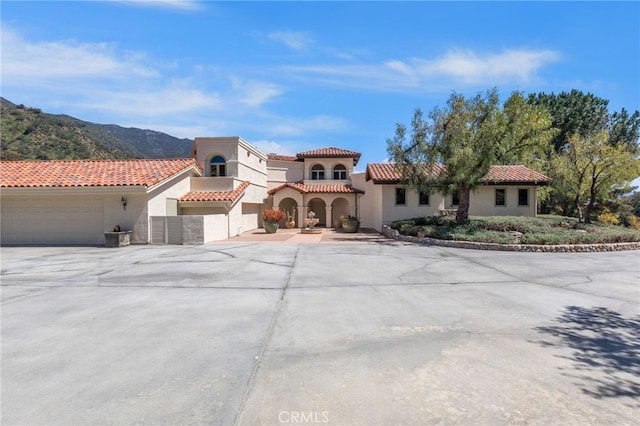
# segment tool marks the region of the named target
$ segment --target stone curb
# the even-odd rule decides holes
[[[602,252],[615,251],[640,250],[640,242],[618,243],[592,244],[543,245],[517,244],[506,244],[488,243],[445,240],[426,237],[403,236],[397,230],[393,229],[387,225],[383,225],[382,232],[386,237],[401,241],[438,246],[482,250],[508,251],[527,252],[552,252],[556,253],[575,252]]]

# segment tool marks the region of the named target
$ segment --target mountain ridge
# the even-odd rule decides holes
[[[16,104],[4,98],[0,98],[2,121],[0,143],[1,147],[0,156],[3,160],[53,159],[113,159],[136,158],[182,158],[190,156],[193,140],[185,138],[178,138],[155,130],[124,127],[114,124],[99,124],[86,121],[64,114],[51,114],[43,112],[39,109]]]

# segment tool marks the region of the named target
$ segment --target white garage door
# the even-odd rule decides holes
[[[83,197],[36,197],[32,198],[10,197],[3,197],[1,205],[1,240],[3,244],[104,244],[104,237],[103,202],[101,197]]]

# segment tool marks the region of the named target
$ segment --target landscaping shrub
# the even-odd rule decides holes
[[[604,211],[597,216],[597,218],[598,222],[608,224],[614,225],[618,225],[620,224],[619,215],[608,210],[609,209],[604,209]]]
[[[461,225],[455,224],[455,217],[449,216],[434,216],[395,221],[390,226],[398,230],[401,234],[415,236],[422,234],[427,237],[450,240],[507,244],[517,243],[519,238],[512,234],[516,232],[521,233],[521,244],[559,245],[564,244],[579,244],[612,243],[640,241],[640,230],[602,223],[585,224],[579,223],[576,218],[548,215],[536,217],[472,217],[468,223]],[[631,215],[628,220],[640,229],[640,218]]]

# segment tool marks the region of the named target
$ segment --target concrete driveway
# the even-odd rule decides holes
[[[567,254],[488,252],[412,245],[380,240],[348,244],[258,243],[244,240],[200,246],[134,246],[118,249],[91,247],[2,247],[2,369],[1,420],[3,425],[174,424],[254,425],[305,424],[359,425],[504,424],[635,424],[640,414],[640,303],[639,252]]]

